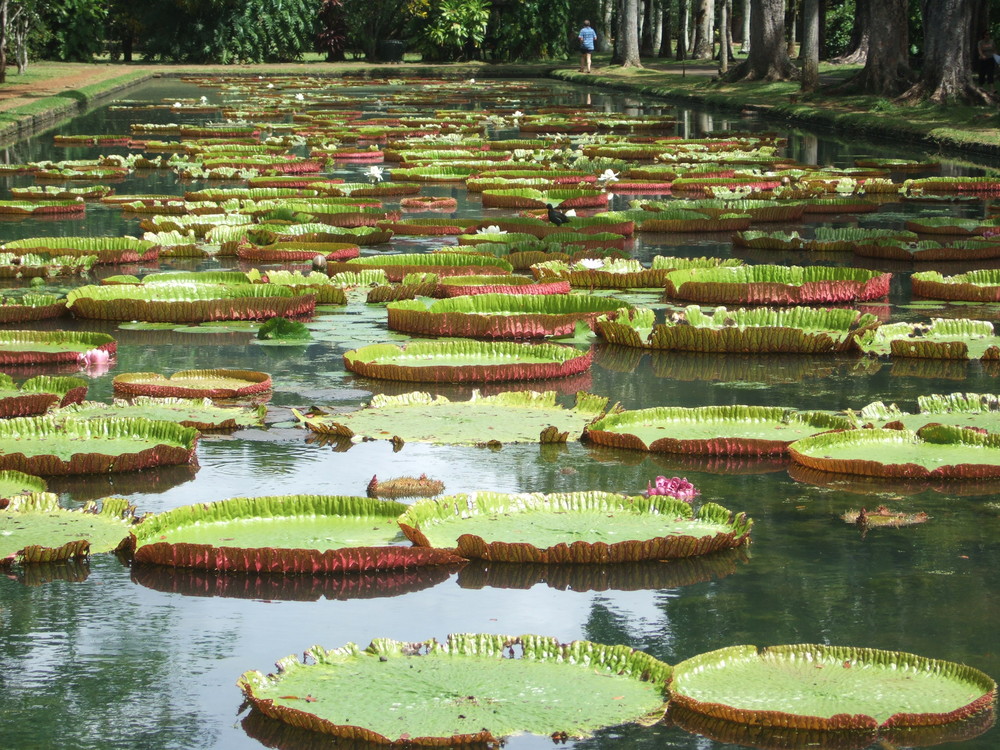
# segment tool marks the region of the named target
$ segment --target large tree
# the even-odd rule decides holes
[[[870,29],[879,29],[879,33],[869,35],[864,68],[837,88],[838,91],[853,91],[886,97],[895,97],[908,90],[914,81],[909,67],[908,0],[881,0],[865,4],[864,9],[868,16],[866,27]]]
[[[969,72],[971,65],[971,25],[973,5],[972,0],[921,0],[924,34],[924,60],[920,80],[901,96],[905,99],[928,99],[937,103],[958,102],[970,102],[988,104],[993,101],[991,95],[971,82]]]
[[[715,11],[714,0],[697,0],[695,16],[695,38],[693,46],[693,58],[706,60],[714,58],[714,21]]]
[[[790,80],[798,77],[798,71],[788,56],[785,38],[784,7],[784,0],[751,0],[751,39],[750,50],[747,60],[735,67],[725,76],[726,80],[734,81],[743,80]]]
[[[622,67],[642,67],[640,59],[638,22],[639,16],[639,0],[624,0],[622,17],[620,27],[622,42],[620,51]]]
[[[870,37],[870,17],[869,8],[872,0],[855,0],[855,9],[850,40],[846,50],[839,56],[832,61],[847,64],[862,64],[866,62]]]
[[[801,87],[804,92],[813,92],[819,87],[819,4],[818,0],[804,0],[803,9],[803,25],[801,57],[802,63],[802,72]]]

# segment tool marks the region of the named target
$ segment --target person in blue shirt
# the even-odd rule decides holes
[[[595,48],[595,44],[597,36],[589,20],[583,20],[583,26],[579,33],[578,38],[580,43],[581,61],[580,72],[591,73],[591,55]]]

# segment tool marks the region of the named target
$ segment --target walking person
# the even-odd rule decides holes
[[[581,61],[580,72],[591,73],[591,56],[595,48],[595,44],[597,35],[589,20],[583,20],[583,26],[579,33],[578,37],[580,45]]]
[[[995,58],[996,48],[988,30],[984,30],[977,44],[977,50],[978,58],[977,62],[978,80],[978,84],[982,86],[988,83],[992,89],[994,83],[996,63]]]

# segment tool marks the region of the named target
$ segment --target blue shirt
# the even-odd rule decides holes
[[[589,51],[594,51],[594,44],[597,37],[596,31],[591,26],[585,26],[580,31],[578,35],[583,48]]]

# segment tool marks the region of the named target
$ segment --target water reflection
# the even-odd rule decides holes
[[[555,589],[583,592],[590,591],[632,591],[670,589],[720,579],[735,573],[739,566],[749,563],[749,556],[745,547],[707,555],[673,560],[611,565],[533,564],[500,563],[477,560],[470,561],[458,574],[458,585],[463,588],[479,589],[487,587],[524,589],[543,584]]]
[[[162,592],[204,597],[221,597],[275,601],[315,601],[321,598],[329,600],[343,600],[399,596],[433,587],[447,580],[460,566],[437,565],[405,570],[393,570],[321,575],[275,575],[251,573],[243,574],[196,570],[166,566],[134,564],[131,569],[131,578],[134,583]]]

